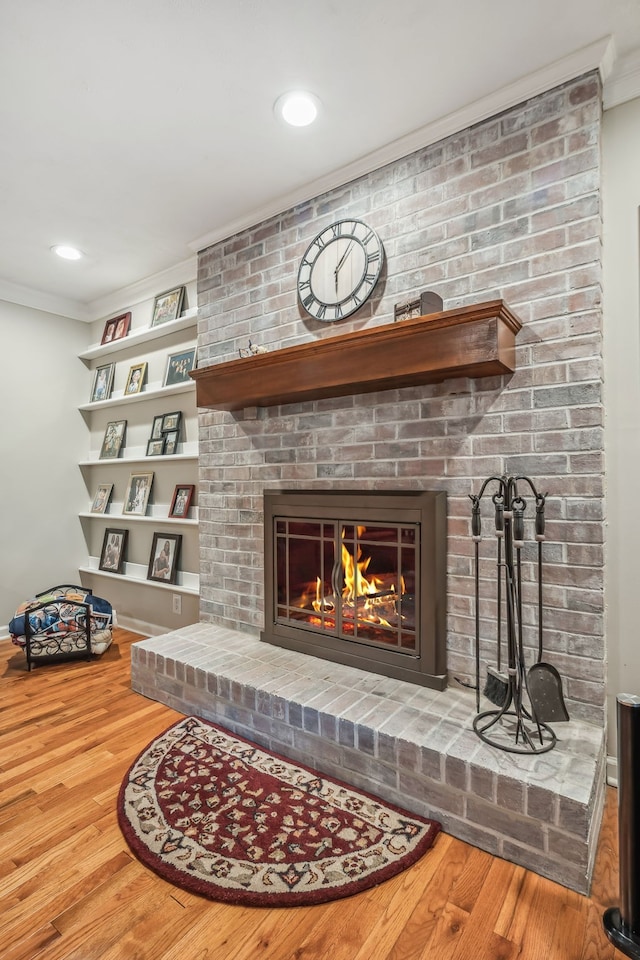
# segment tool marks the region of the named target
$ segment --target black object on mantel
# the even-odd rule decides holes
[[[525,476],[492,476],[485,480],[478,495],[469,495],[472,502],[471,534],[475,545],[475,613],[476,715],[473,724],[474,730],[485,743],[509,752],[528,754],[545,753],[556,745],[556,736],[547,723],[570,720],[563,697],[561,679],[555,667],[543,660],[542,543],[545,538],[545,494],[538,492],[532,480]],[[490,490],[494,509],[493,526],[497,542],[496,597],[497,617],[496,668],[488,667],[484,694],[497,709],[480,712],[480,679],[479,544],[482,539],[481,500]],[[521,489],[535,498],[535,540],[538,546],[537,562],[538,596],[538,649],[536,662],[527,670],[523,645],[522,550],[525,546],[525,516],[527,505]],[[505,605],[504,662],[503,668],[502,593],[503,585]]]
[[[603,917],[604,928],[608,938],[620,952],[636,960],[640,960],[640,696],[622,694],[617,698],[619,852],[620,894],[620,907],[613,907],[606,910]]]

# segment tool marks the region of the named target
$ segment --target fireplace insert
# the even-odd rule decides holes
[[[313,491],[265,491],[265,627],[260,639],[273,644],[437,689],[446,687],[446,493],[442,491]]]

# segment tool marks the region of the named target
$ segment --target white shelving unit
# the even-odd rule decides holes
[[[79,462],[87,483],[88,507],[79,511],[89,549],[88,561],[79,568],[80,572],[111,581],[113,591],[117,582],[197,597],[200,593],[197,566],[198,506],[193,504],[186,518],[168,517],[174,485],[197,484],[198,443],[195,382],[191,380],[163,387],[167,356],[194,346],[198,309],[193,308],[175,320],[131,332],[120,340],[94,344],[77,356],[94,372],[96,366],[121,356],[122,363],[116,370],[116,380],[123,382],[123,373],[131,364],[148,361],[148,382],[140,393],[125,395],[123,387],[104,400],[82,403],[78,408],[86,419],[91,439],[87,456]],[[181,561],[174,584],[147,579],[151,534],[174,531],[182,537]],[[182,414],[182,440],[175,455],[147,456],[146,439],[150,438],[154,417],[179,410]],[[104,532],[109,527],[125,529],[129,531],[127,557],[122,575],[98,569]],[[152,495],[144,517],[121,512],[130,473],[154,473]],[[127,419],[127,432],[120,457],[99,458],[105,423],[110,420]],[[105,513],[92,513],[90,507],[97,484],[113,482],[113,498]]]

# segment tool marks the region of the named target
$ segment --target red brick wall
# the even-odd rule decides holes
[[[527,474],[549,495],[544,594],[546,656],[562,673],[572,716],[602,722],[604,699],[603,568],[604,508],[601,299],[600,88],[596,73],[569,83],[204,250],[199,256],[199,365],[233,359],[248,340],[274,349],[358,329],[392,321],[394,304],[429,288],[441,294],[446,308],[503,297],[524,323],[518,338],[516,373],[510,378],[448,380],[444,384],[237,413],[201,412],[201,615],[204,620],[258,633],[263,619],[262,498],[263,488],[339,487],[345,489],[439,488],[448,492],[448,658],[452,675],[473,676],[473,547],[469,535],[470,499],[488,474]],[[355,316],[334,325],[308,319],[296,301],[296,277],[299,261],[313,235],[333,220],[345,216],[361,217],[379,232],[387,255],[382,278],[372,298]],[[495,662],[494,542],[482,544],[483,661]],[[528,644],[536,643],[535,546],[523,552]]]

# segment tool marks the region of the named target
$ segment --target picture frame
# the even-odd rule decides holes
[[[163,415],[162,433],[165,434],[169,432],[177,431],[179,432],[181,427],[182,413],[181,411],[176,411]]]
[[[109,399],[112,390],[115,370],[114,362],[96,367],[94,375],[90,398],[90,402],[99,402]]]
[[[124,515],[145,516],[153,482],[154,476],[153,471],[148,473],[139,473],[131,474],[129,480],[124,498],[122,512]]]
[[[113,483],[107,483],[105,484],[99,484],[94,495],[90,511],[91,513],[100,514],[105,514],[113,489]]]
[[[164,455],[165,447],[165,440],[164,435],[159,438],[152,438],[148,440],[146,454],[148,456],[159,456]]]
[[[179,430],[174,430],[172,431],[167,431],[164,435],[164,454],[167,456],[176,455],[179,441]]]
[[[181,313],[185,292],[185,286],[180,286],[164,292],[155,297],[151,323],[152,327],[177,319]]]
[[[99,570],[116,574],[122,574],[124,569],[125,557],[128,535],[128,530],[124,529],[107,528],[105,531],[102,548],[99,561]]]
[[[164,417],[164,415],[156,415],[153,420],[152,429],[151,433],[150,440],[157,440],[162,439],[162,428]]]
[[[186,382],[190,379],[188,374],[195,368],[197,348],[198,347],[194,346],[188,349],[171,354],[167,357],[167,362],[163,386],[167,387]]]
[[[105,325],[101,341],[103,345],[123,338],[128,335],[130,327],[131,317],[131,312],[127,312],[107,321]]]
[[[123,446],[126,432],[127,420],[122,420],[118,421],[111,421],[107,423],[103,440],[99,456],[99,459],[117,459]]]
[[[147,574],[148,580],[171,584],[176,583],[177,569],[182,539],[182,536],[170,533],[154,532]]]
[[[195,484],[178,484],[175,488],[169,511],[168,517],[178,519],[186,519],[195,490]]]
[[[125,396],[137,394],[141,392],[144,383],[147,367],[147,362],[142,362],[131,366],[129,372],[124,391]]]

